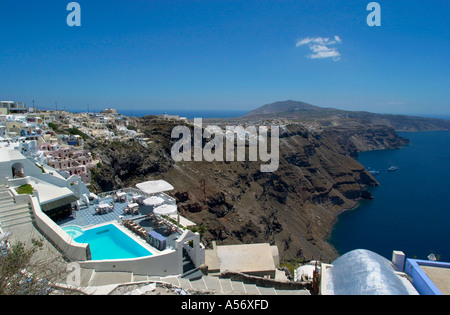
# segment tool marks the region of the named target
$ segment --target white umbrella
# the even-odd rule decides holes
[[[152,181],[148,181],[141,183],[136,184],[136,187],[140,189],[142,191],[149,194],[154,194],[166,191],[173,190],[174,188],[172,185],[167,182],[163,180],[154,180]]]
[[[144,204],[150,206],[157,206],[161,205],[164,201],[164,199],[160,197],[154,196],[147,198],[144,200],[143,201]]]
[[[175,205],[161,205],[154,209],[153,211],[155,214],[164,215],[174,214],[177,213],[177,206]]]

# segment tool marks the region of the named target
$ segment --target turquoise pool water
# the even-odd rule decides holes
[[[134,258],[153,255],[152,253],[138,243],[133,239],[123,232],[113,224],[108,224],[93,229],[85,230],[83,234],[73,239],[79,243],[89,243],[91,252],[92,260],[121,259]]]

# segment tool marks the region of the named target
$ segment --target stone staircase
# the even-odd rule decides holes
[[[282,290],[271,287],[263,287],[252,284],[247,284],[239,281],[235,281],[225,278],[220,278],[216,276],[204,276],[199,279],[191,280],[178,276],[168,277],[160,278],[161,281],[167,282],[187,290],[193,290],[206,293],[233,295],[310,295],[309,290]],[[152,277],[148,277],[148,280],[152,280]]]
[[[186,250],[184,248],[183,251],[183,273],[180,278],[183,278],[191,280],[196,280],[201,278],[203,274],[202,273],[199,269],[200,268],[196,268],[194,264],[190,258]]]
[[[126,272],[99,272],[92,269],[81,269],[81,286],[85,288],[83,291],[95,294],[107,294],[121,284],[142,283],[158,282],[167,283],[173,286],[189,291],[194,291],[207,294],[236,295],[310,295],[310,290],[282,290],[271,287],[263,287],[253,284],[249,284],[224,278],[219,278],[218,273],[212,274],[205,276],[199,269],[195,267],[186,251],[183,251],[183,275],[161,277],[155,276],[139,275]]]
[[[4,186],[0,186],[0,222],[2,230],[6,232],[10,230],[24,225],[29,225],[33,223],[33,219],[30,207],[28,204],[19,204],[15,203],[14,198],[7,188]]]
[[[177,276],[158,277],[156,276],[136,275],[131,273],[119,272],[97,272],[91,269],[82,269],[81,282],[81,286],[93,289],[102,287],[106,290],[98,290],[99,294],[108,294],[108,290],[113,290],[118,284],[141,283],[148,283],[153,281],[167,283],[185,290],[194,290],[201,293],[210,294],[233,295],[310,295],[309,290],[282,290],[269,287],[262,287],[252,284],[247,284],[237,281],[233,281],[230,279],[220,278],[216,276],[203,276],[194,280],[191,280],[181,275]]]

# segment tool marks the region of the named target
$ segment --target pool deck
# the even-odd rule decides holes
[[[149,231],[155,231],[167,238],[167,248],[175,248],[175,240],[179,238],[180,234],[179,232],[168,232],[167,227],[164,225],[156,227],[152,220],[146,220],[147,214],[153,213],[153,207],[151,206],[139,204],[139,214],[125,214],[124,211],[128,204],[132,202],[133,194],[131,193],[127,193],[126,201],[122,202],[114,202],[112,193],[107,196],[99,199],[86,207],[79,210],[74,210],[72,216],[56,223],[62,227],[74,225],[86,228],[111,222],[118,222],[128,219],[133,221]],[[113,210],[102,214],[97,214],[95,208],[100,203],[106,203],[111,206],[113,205]],[[174,200],[169,200],[164,194],[158,195],[164,199],[164,204],[174,204]]]
[[[149,231],[155,231],[165,237],[166,237],[167,245],[168,248],[175,248],[175,241],[180,237],[180,233],[179,232],[169,233],[166,228],[167,227],[163,226],[155,227],[155,226],[152,220],[146,220],[146,219],[142,217],[135,220],[132,220],[144,228]]]
[[[132,202],[133,194],[127,194],[127,201],[123,202],[114,202],[112,195],[103,198],[99,198],[96,203],[92,203],[87,207],[74,211],[72,216],[56,223],[62,227],[69,225],[76,225],[84,228],[89,226],[101,224],[107,222],[120,220],[120,217],[133,220],[135,219],[144,217],[148,214],[152,213],[154,207],[145,205],[139,205],[139,214],[125,214],[124,211],[128,204]],[[113,206],[113,211],[101,214],[96,214],[95,207],[102,202]],[[173,204],[173,201],[164,198],[166,204]]]

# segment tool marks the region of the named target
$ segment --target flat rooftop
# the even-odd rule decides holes
[[[246,273],[252,273],[264,271],[272,271],[276,269],[270,244],[266,243],[261,243],[259,244],[224,245],[220,246],[217,246],[217,255],[219,262],[221,272],[230,271]]]
[[[40,204],[45,204],[63,198],[74,196],[74,193],[69,189],[65,187],[61,187],[41,181],[36,181],[32,180],[30,183],[35,190],[37,190]],[[72,201],[79,199],[75,197]]]
[[[420,267],[430,279],[442,293],[444,295],[450,295],[450,268],[438,267],[432,266],[428,266],[420,265]]]
[[[419,293],[425,295],[450,295],[450,263],[434,260],[425,260],[411,259],[407,258],[404,270],[406,274],[412,278],[412,283]]]

